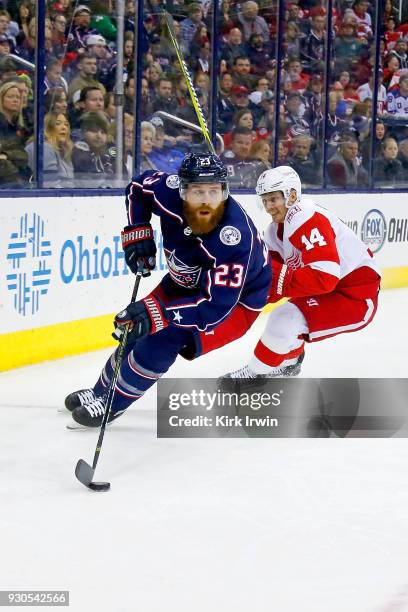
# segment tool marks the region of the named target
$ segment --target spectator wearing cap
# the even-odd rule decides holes
[[[24,126],[24,137],[26,138],[32,135],[34,130],[34,119],[33,96],[33,88],[31,78],[26,74],[22,74],[14,78],[13,76],[12,82],[14,82],[19,90],[21,95],[21,109]]]
[[[303,95],[305,106],[305,120],[311,125],[320,117],[322,117],[323,110],[322,106],[323,96],[323,88],[324,84],[323,75],[316,73],[311,75],[311,79],[307,88]]]
[[[366,187],[368,184],[368,174],[360,164],[358,159],[359,149],[358,141],[355,134],[348,132],[342,134],[337,151],[329,160],[327,165],[329,182],[331,186],[342,188]]]
[[[153,147],[151,153],[149,153],[149,159],[154,169],[171,174],[173,173],[177,174],[178,169],[184,156],[185,152],[180,149],[173,146],[168,139],[165,131],[164,124],[161,118],[157,116],[153,116],[149,121],[155,126],[155,134],[153,140]]]
[[[83,88],[80,92],[79,100],[74,105],[75,109],[75,113],[70,114],[70,120],[73,131],[73,138],[75,142],[80,138],[81,134],[79,129],[83,114],[90,112],[99,112],[105,114],[109,122],[109,118],[105,110],[105,97],[99,87],[92,86],[88,86]]]
[[[407,52],[408,48],[408,44],[404,37],[400,37],[396,42],[394,47],[390,52],[390,56],[396,56],[399,61],[401,69],[408,69],[408,56]]]
[[[252,110],[254,114],[257,134],[264,138],[268,136],[272,136],[274,134],[275,118],[275,96],[273,92],[268,90],[261,93],[261,97],[256,109]]]
[[[70,125],[68,119],[64,114],[57,111],[51,111],[45,115],[44,122],[44,140],[43,153],[44,187],[60,188],[67,187],[74,187],[74,171],[71,158],[73,147],[73,143],[70,137]],[[26,147],[29,160],[29,165],[32,171],[35,172],[34,151],[34,142],[30,142]]]
[[[11,58],[7,57],[0,57],[0,83],[4,82],[13,77],[17,77],[17,67],[15,63]]]
[[[225,150],[220,157],[223,164],[227,168],[230,186],[234,188],[254,188],[258,178],[263,171],[267,169],[266,164],[259,160],[251,157],[251,148],[253,141],[252,131],[248,128],[242,127],[238,127],[233,130],[231,144],[229,148]]]
[[[69,84],[68,93],[69,100],[72,101],[75,93],[87,86],[92,86],[99,87],[104,95],[106,92],[105,86],[97,80],[97,58],[87,53],[80,56],[78,62],[78,73]]]
[[[4,56],[8,56],[12,51],[13,50],[13,46],[12,39],[6,34],[0,34],[0,57]]]
[[[97,69],[98,81],[103,84],[106,88],[111,89],[114,83],[116,68],[116,62],[106,43],[105,38],[99,34],[92,34],[86,38],[86,46],[88,55],[96,58],[97,64]]]
[[[294,137],[291,143],[291,152],[286,161],[299,175],[303,183],[304,183],[308,186],[314,186],[318,184],[321,179],[318,160],[314,156],[311,151],[313,140],[308,134],[301,134]]]
[[[235,57],[245,56],[246,52],[246,46],[243,42],[243,38],[241,30],[237,27],[233,27],[225,36],[225,40],[220,47],[220,59],[224,59],[229,67],[232,67]]]
[[[408,121],[408,73],[400,75],[398,86],[389,91],[387,97],[387,112],[393,119]]]
[[[188,47],[193,39],[196,32],[197,28],[205,25],[203,18],[203,11],[200,3],[196,2],[192,2],[187,9],[188,13],[188,17],[180,22],[180,32],[181,38],[186,46]]]
[[[259,8],[258,3],[253,0],[248,0],[242,4],[241,12],[238,13],[237,18],[238,23],[243,33],[243,38],[245,42],[249,42],[251,35],[256,33],[260,35],[265,43],[268,44],[269,40],[269,28],[264,18],[259,15]]]
[[[256,105],[250,100],[249,95],[250,92],[248,88],[242,85],[233,85],[231,92],[231,100],[235,109],[235,110],[242,109],[249,109],[256,112]]]
[[[356,18],[352,15],[344,17],[343,23],[341,24],[339,32],[334,41],[334,52],[336,71],[346,70],[353,74],[359,63],[367,59],[369,49],[366,42],[359,39],[357,35],[357,23]]]
[[[98,34],[98,31],[90,26],[91,20],[91,10],[88,6],[81,4],[74,9],[73,16],[73,26],[68,35],[67,50],[69,52],[76,52],[80,54],[86,52],[86,41],[87,37],[93,34]]]
[[[234,59],[232,68],[231,73],[233,77],[234,82],[238,85],[243,86],[249,90],[253,90],[256,80],[256,76],[251,74],[252,70],[251,62],[248,56],[244,55],[245,56],[239,56]]]
[[[115,173],[115,161],[117,153],[116,148],[108,143],[108,132],[109,124],[105,115],[100,112],[90,112],[83,115],[81,123],[82,136],[82,140],[76,142],[73,149],[72,158],[75,174],[76,185],[83,187],[89,186],[96,187],[107,187],[111,186],[112,177]]]
[[[404,179],[403,174],[403,166],[401,162],[398,158],[398,145],[395,139],[391,137],[385,137],[380,147],[381,155],[374,160],[374,180],[386,186],[392,186]]]
[[[299,92],[291,92],[288,96],[286,102],[286,109],[282,121],[282,125],[285,135],[291,127],[296,126],[300,127],[309,132],[310,132],[310,126],[304,117],[305,109],[305,105],[302,97]]]
[[[66,80],[62,75],[63,70],[62,67],[62,63],[59,59],[55,58],[49,58],[46,63],[45,77],[44,80],[45,90],[45,94],[49,89],[58,88],[64,89],[68,93],[68,85]]]

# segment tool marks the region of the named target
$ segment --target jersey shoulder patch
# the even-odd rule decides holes
[[[178,175],[176,174],[170,174],[166,179],[166,186],[171,189],[178,189],[179,187],[180,180]]]
[[[291,206],[288,210],[288,212],[285,218],[284,225],[285,230],[284,231],[285,235],[290,235],[292,234],[309,219],[314,215],[316,211],[316,207],[313,201],[308,199],[302,199],[301,201]]]
[[[222,243],[227,246],[234,246],[240,243],[241,239],[241,233],[239,229],[231,225],[227,225],[221,228],[219,236]]]

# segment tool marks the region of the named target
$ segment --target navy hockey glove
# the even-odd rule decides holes
[[[124,331],[125,325],[130,325],[131,329],[128,335],[128,341],[134,341],[147,335],[156,333],[168,326],[167,314],[166,309],[162,302],[156,297],[150,295],[139,301],[129,304],[126,309],[117,314],[114,321],[115,331],[112,335],[116,340],[120,340]]]
[[[133,225],[126,226],[121,233],[122,245],[125,255],[126,263],[135,275],[138,271],[138,263],[141,259],[143,263],[143,276],[150,276],[150,271],[156,266],[155,257],[157,249],[154,240],[152,226],[148,223],[142,223]]]

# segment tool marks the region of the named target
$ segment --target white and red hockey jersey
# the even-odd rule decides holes
[[[356,286],[358,296],[358,284],[364,284],[364,278],[371,279],[380,272],[371,252],[352,230],[348,227],[333,213],[318,205],[308,198],[302,198],[300,202],[293,205],[288,209],[284,223],[271,223],[265,231],[264,240],[270,252],[273,271],[272,291],[269,300],[274,301],[283,297],[303,297],[323,294],[346,287]]]

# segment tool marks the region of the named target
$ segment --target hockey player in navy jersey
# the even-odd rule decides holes
[[[179,354],[190,360],[220,347],[240,337],[249,329],[266,302],[271,281],[271,272],[264,245],[254,225],[244,210],[229,194],[226,170],[216,154],[190,154],[184,158],[177,176],[149,170],[132,180],[126,190],[126,205],[129,224],[122,233],[122,243],[127,264],[135,274],[141,260],[147,273],[153,267],[156,248],[150,223],[152,213],[159,216],[168,271],[157,287],[147,297],[131,304],[114,318],[118,338],[126,324],[132,325],[119,374],[109,420],[114,420],[139,398],[169,369]],[[91,427],[100,425],[105,411],[105,398],[115,366],[116,351],[106,364],[94,388],[71,393],[64,402],[76,423]]]

